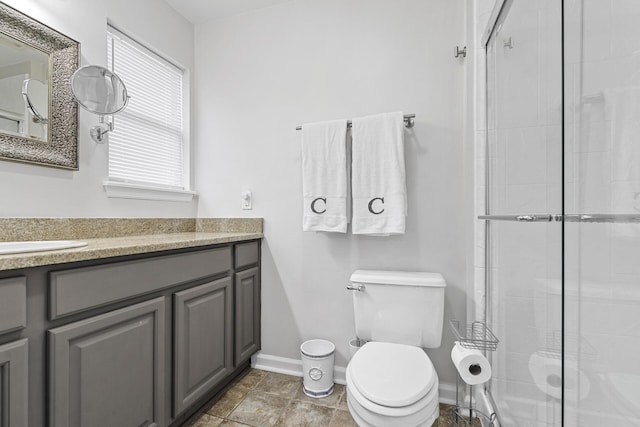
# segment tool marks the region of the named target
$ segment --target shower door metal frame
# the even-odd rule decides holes
[[[561,212],[553,214],[547,213],[529,213],[517,215],[492,215],[490,207],[490,193],[491,171],[487,164],[485,170],[485,214],[477,217],[485,222],[485,274],[484,278],[485,304],[484,320],[487,325],[493,314],[493,305],[490,296],[492,291],[491,263],[491,221],[541,222],[560,222],[561,228],[561,311],[561,388],[561,426],[564,426],[565,406],[565,316],[565,264],[564,260],[565,242],[565,222],[598,221],[606,220],[607,215],[565,215],[565,167],[564,163],[565,141],[565,84],[564,7],[564,0],[559,0],[561,13],[561,98],[561,194]],[[510,9],[515,0],[496,0],[486,28],[482,37],[482,46],[485,52],[485,145],[485,162],[488,162],[490,149],[489,138],[489,72],[488,49],[489,42],[496,36],[502,24],[507,18]],[[484,388],[485,396],[495,410],[497,406],[491,393],[490,383],[485,383]],[[500,425],[504,425],[501,418],[500,414],[496,411],[496,416]]]
[[[496,33],[500,24],[506,18],[509,9],[514,0],[497,0],[490,17],[486,28],[482,38],[482,45],[484,49],[485,59],[485,116],[485,186],[484,215],[477,219],[485,219],[484,228],[485,249],[484,254],[484,264],[485,268],[484,277],[484,288],[485,300],[484,321],[486,325],[489,325],[489,319],[493,319],[493,304],[490,297],[492,295],[491,276],[491,242],[490,238],[491,234],[490,189],[490,175],[491,171],[488,166],[490,157],[489,124],[489,69],[488,46],[493,37],[497,35]],[[498,422],[502,426],[504,424],[498,411],[496,403],[492,396],[490,382],[488,382],[483,385],[485,398],[489,400]],[[490,362],[493,364],[492,355],[488,354]]]

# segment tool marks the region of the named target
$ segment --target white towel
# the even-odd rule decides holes
[[[352,119],[352,183],[353,211],[352,234],[380,235],[401,234],[405,232],[406,215],[407,209],[404,146],[404,118],[402,111]]]
[[[306,124],[302,126],[302,132],[303,200],[304,204],[303,217],[303,231],[318,231],[346,233],[347,227],[347,175],[346,152],[346,134],[347,124],[346,119],[326,122]]]

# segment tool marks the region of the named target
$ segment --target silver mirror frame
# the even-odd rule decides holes
[[[78,67],[80,46],[78,42],[18,11],[0,2],[0,32],[35,48],[49,55],[49,119],[48,127],[49,137],[47,142],[0,133],[0,159],[30,163],[73,170],[78,170],[78,107],[71,92],[70,77]]]

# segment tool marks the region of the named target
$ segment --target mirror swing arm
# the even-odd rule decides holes
[[[105,119],[105,115],[99,115],[99,120],[100,124],[92,127],[90,130],[90,135],[93,141],[100,144],[105,143],[105,135],[110,132],[114,130],[114,124],[113,119],[106,121]],[[106,124],[106,127],[102,126]]]
[[[125,101],[124,105],[121,109],[116,112],[112,114],[104,114],[96,113],[99,117],[99,124],[94,126],[90,130],[90,135],[93,141],[99,144],[103,144],[106,139],[106,135],[114,130],[114,120],[113,115],[117,113],[122,111],[126,106],[130,98],[125,91]],[[109,115],[110,119],[106,120]]]

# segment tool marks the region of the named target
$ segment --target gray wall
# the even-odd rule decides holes
[[[196,185],[200,194],[199,216],[264,216],[266,239],[263,244],[263,353],[298,359],[300,342],[318,337],[332,340],[337,346],[337,366],[347,365],[348,340],[355,335],[351,297],[344,287],[356,268],[403,269],[441,272],[447,280],[445,318],[464,318],[468,236],[464,215],[471,215],[472,204],[466,200],[463,154],[464,62],[453,58],[453,46],[464,43],[464,3],[448,0],[300,0],[219,21],[196,25]],[[302,232],[300,133],[295,131],[296,124],[398,110],[417,114],[416,127],[406,134],[407,173],[409,200],[407,235],[386,238]],[[446,327],[442,348],[428,351],[443,382],[455,382],[455,374],[449,356],[453,338]],[[246,186],[254,191],[254,211],[240,210],[241,192]]]

